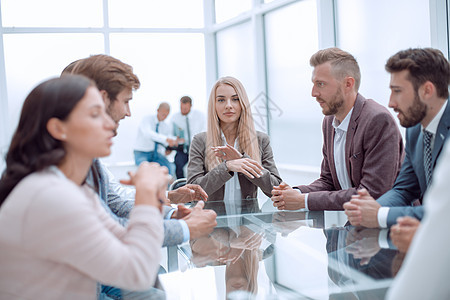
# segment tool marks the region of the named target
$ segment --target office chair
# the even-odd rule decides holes
[[[183,186],[187,184],[187,179],[185,178],[180,178],[176,180],[169,186],[169,191],[171,191]]]

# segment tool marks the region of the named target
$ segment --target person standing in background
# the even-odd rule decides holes
[[[157,110],[157,114],[149,115],[144,117],[140,124],[137,137],[135,142],[134,151],[135,162],[138,167],[143,161],[155,162],[168,168],[171,175],[173,175],[174,171],[173,164],[169,162],[166,156],[171,152],[165,148],[169,146],[172,147],[177,146],[177,139],[171,136],[172,131],[172,126],[169,122],[165,122],[170,112],[170,105],[165,102],[161,102]]]
[[[172,118],[174,134],[178,139],[179,143],[178,147],[176,148],[177,152],[175,156],[176,176],[178,178],[182,178],[186,177],[183,169],[189,159],[189,149],[192,138],[197,134],[206,130],[206,120],[204,114],[196,110],[192,110],[192,99],[188,96],[183,96],[180,100],[180,112],[175,114]]]

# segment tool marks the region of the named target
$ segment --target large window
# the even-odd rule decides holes
[[[204,39],[202,34],[188,34],[174,33],[170,34],[152,33],[112,34],[110,38],[111,42],[111,55],[120,59],[134,66],[134,72],[138,75],[141,82],[141,86],[130,103],[132,117],[122,120],[119,129],[119,134],[115,139],[112,151],[112,155],[105,160],[111,163],[134,160],[132,150],[140,121],[146,115],[155,113],[160,102],[168,102],[171,106],[171,114],[180,110],[179,99],[185,95],[189,95],[193,100],[193,108],[206,112],[207,100],[205,94],[205,81]]]
[[[102,0],[67,0],[63,1],[59,0],[1,0],[2,22],[2,26],[7,27],[100,27],[103,25],[102,10]]]
[[[353,54],[358,61],[361,71],[361,84],[360,93],[367,98],[372,98],[381,104],[387,107],[390,93],[389,86],[390,75],[384,69],[387,59],[400,50],[417,47],[431,47],[430,6],[429,1],[417,0],[399,0],[395,1],[385,0],[372,1],[368,0],[338,0],[336,9],[337,27],[337,38],[338,46]]]
[[[59,34],[8,34],[4,35],[5,66],[7,78],[7,83],[9,116],[11,121],[11,125],[15,128],[23,102],[27,94],[39,83],[49,78],[58,76],[65,67],[74,60],[91,55],[104,52],[103,43],[103,36],[100,34]]]
[[[211,84],[221,76],[232,75],[242,81],[249,95],[257,128],[270,134],[276,162],[283,167],[300,165],[318,168],[322,157],[321,111],[311,93],[311,77],[310,56],[322,47],[338,46],[356,56],[362,71],[361,93],[387,107],[389,95],[389,75],[383,70],[386,59],[399,50],[410,47],[436,47],[448,54],[449,0],[246,0],[163,0],[0,0],[0,155],[3,157],[17,123],[22,103],[30,89],[49,77],[59,76],[62,69],[73,60],[99,53],[110,54],[132,65],[142,84],[131,103],[133,117],[123,120],[113,147],[113,153],[106,161],[110,163],[129,162],[133,159],[132,149],[138,125],[144,115],[154,113],[158,104],[163,101],[170,102],[173,113],[179,111],[179,98],[184,94],[192,96],[195,108],[205,112]],[[0,171],[4,166],[4,161],[0,158]]]
[[[3,159],[13,131],[17,125],[21,107],[26,95],[39,83],[48,78],[59,76],[64,67],[74,60],[96,54],[107,53],[131,65],[141,81],[141,87],[134,95],[134,99],[130,104],[133,117],[122,120],[118,135],[115,139],[111,156],[105,159],[107,163],[133,162],[133,145],[140,121],[146,115],[156,113],[157,105],[164,100],[172,106],[171,113],[179,111],[179,98],[186,94],[193,98],[193,105],[195,109],[206,111],[206,87],[204,25],[204,9],[202,0],[185,1],[181,0],[156,1],[138,0],[74,0],[70,1],[48,0],[1,0],[1,31],[0,56],[3,52],[5,56],[0,59],[0,74],[6,74],[6,81],[2,76],[0,85],[2,112],[0,126],[0,153]],[[0,168],[4,169],[2,158]]]
[[[267,77],[268,94],[273,110],[270,117],[270,129],[272,145],[275,157],[279,163],[319,166],[322,156],[320,149],[322,141],[321,130],[321,121],[323,116],[316,102],[311,96],[311,73],[312,69],[309,65],[309,59],[318,49],[317,9],[315,0],[308,0],[295,3],[267,14],[265,18]]]
[[[220,23],[231,19],[252,9],[252,0],[214,0],[215,4],[215,19],[217,23]]]
[[[114,27],[125,27],[138,28],[142,27],[149,28],[203,28],[203,0],[166,0],[162,1],[158,0],[109,0],[109,26]]]
[[[255,98],[258,92],[255,73],[256,71],[255,53],[254,48],[254,35],[249,21],[223,30],[217,33],[217,51],[218,73],[219,77],[226,76],[233,76],[240,80],[243,84],[250,100]]]

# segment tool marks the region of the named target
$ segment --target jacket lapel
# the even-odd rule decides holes
[[[440,152],[445,141],[450,128],[450,104],[449,106],[447,102],[446,104],[447,106],[445,110],[439,123],[435,137],[433,149],[432,154],[432,166],[435,166],[436,160],[439,155]]]
[[[336,189],[340,189],[340,187],[335,166],[334,151],[334,142],[335,132],[334,128],[332,124],[334,118],[330,118],[330,122],[329,125],[331,129],[331,133],[328,136],[329,140],[328,141],[329,148],[328,146],[329,151],[327,155],[328,155],[329,161],[329,165],[330,171],[332,175],[334,185]]]
[[[350,158],[352,154],[351,149],[353,144],[353,140],[356,130],[361,112],[363,108],[365,101],[366,101],[364,97],[358,93],[355,102],[347,131],[346,140],[345,150],[346,160],[346,166],[349,178],[354,186],[351,174]]]

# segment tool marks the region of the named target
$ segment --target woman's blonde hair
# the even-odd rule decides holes
[[[247,94],[241,82],[233,77],[227,76],[219,79],[214,85],[210,94],[208,106],[208,121],[207,128],[206,151],[206,167],[209,172],[212,169],[222,162],[222,160],[216,157],[211,149],[214,146],[223,146],[223,142],[221,134],[220,120],[216,112],[216,91],[219,85],[228,85],[234,88],[238,96],[241,107],[241,114],[239,120],[237,131],[237,136],[239,143],[239,150],[241,153],[245,153],[251,158],[261,163],[260,152],[249,101]]]

